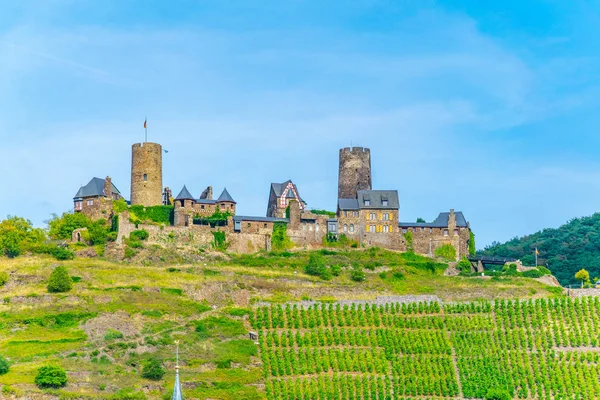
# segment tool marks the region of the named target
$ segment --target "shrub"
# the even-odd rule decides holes
[[[107,241],[112,242],[116,241],[116,240],[118,236],[118,232],[114,231],[110,232],[109,232],[107,236]]]
[[[412,252],[414,251],[413,242],[413,235],[412,231],[408,231],[404,234],[405,242],[406,240],[407,250],[408,252]]]
[[[196,332],[201,333],[204,337],[209,335],[216,336],[232,337],[241,335],[246,333],[246,329],[242,322],[223,316],[218,317],[214,316],[210,316],[196,323]]]
[[[462,272],[467,273],[471,272],[472,268],[470,261],[465,257],[463,257],[457,264],[456,266],[459,271]]]
[[[121,199],[117,200],[113,200],[112,207],[113,205],[113,211],[117,214],[119,214],[124,211],[127,210],[128,207],[126,202],[125,199]]]
[[[144,247],[141,241],[135,240],[128,240],[127,245],[131,248],[142,248]]]
[[[214,235],[213,236],[213,240],[211,244],[214,249],[223,251],[227,249],[228,248],[230,243],[229,244],[226,240],[226,233],[223,231],[215,231],[211,233]]]
[[[523,277],[532,278],[539,278],[543,276],[543,273],[537,269],[531,269],[533,270],[528,270],[523,272],[522,275]]]
[[[304,270],[306,274],[316,276],[320,275],[325,266],[324,260],[321,254],[317,253],[310,254],[308,262],[305,267]]]
[[[366,276],[363,270],[360,266],[354,266],[352,269],[351,274],[350,276],[353,281],[360,282],[365,281],[366,277]]]
[[[69,260],[74,259],[75,255],[74,252],[66,248],[62,247],[56,247],[51,251],[51,255],[55,257],[58,260]]]
[[[283,222],[275,222],[273,226],[273,231],[271,241],[273,250],[284,250],[292,248],[293,244],[291,240],[287,234],[287,224]]]
[[[5,374],[9,371],[10,367],[8,360],[1,355],[0,356],[0,375],[4,375]]]
[[[147,399],[146,395],[142,392],[131,388],[127,388],[123,389],[120,389],[117,393],[110,397],[111,400],[145,400]]]
[[[157,381],[162,379],[165,373],[165,371],[162,365],[162,361],[156,358],[152,358],[144,363],[142,373],[142,377],[148,379]]]
[[[123,334],[119,331],[111,329],[108,329],[104,337],[105,340],[107,341],[112,340],[119,339],[123,338]]]
[[[4,272],[0,272],[0,287],[4,286],[8,281],[9,277],[8,273]]]
[[[47,288],[49,292],[69,292],[72,288],[73,282],[65,266],[59,266],[54,269],[49,278]]]
[[[341,265],[337,264],[333,264],[335,265],[331,265],[331,267],[330,267],[332,275],[337,277],[338,276],[341,274],[342,269]]]
[[[135,230],[131,232],[129,237],[130,237],[131,240],[137,240],[141,241],[146,240],[149,236],[149,232],[143,229],[141,230]]]
[[[43,388],[58,388],[66,386],[67,382],[67,376],[65,371],[61,367],[57,366],[43,366],[38,369],[38,373],[35,379],[35,383],[38,387]]]
[[[434,252],[436,256],[451,261],[456,259],[456,249],[450,244],[445,244],[441,246],[437,248],[436,248]]]
[[[137,253],[135,250],[129,247],[126,247],[124,251],[124,258],[129,259],[133,258]]]

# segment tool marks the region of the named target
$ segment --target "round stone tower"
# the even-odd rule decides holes
[[[153,206],[162,204],[162,149],[161,145],[156,143],[145,142],[143,143],[137,143],[132,145],[131,191],[131,204],[136,205]]]
[[[338,196],[338,198],[357,198],[357,190],[371,190],[372,188],[370,149],[361,147],[353,147],[340,149],[339,156]]]

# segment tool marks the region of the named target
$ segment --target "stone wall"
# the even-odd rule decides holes
[[[340,149],[339,156],[338,194],[338,198],[357,198],[357,190],[371,190],[372,188],[370,149],[358,147]]]
[[[131,187],[131,204],[149,206],[161,205],[163,189],[162,184],[162,149],[161,144],[146,142],[144,143],[137,143],[132,145]]]
[[[458,260],[464,256],[468,256],[468,241],[470,240],[469,229],[465,227],[456,228],[456,230],[451,231],[447,228],[412,227],[407,230],[413,232],[413,248],[416,253],[433,257],[437,248],[445,244],[451,244],[456,250]]]
[[[93,197],[87,197],[82,200],[81,212],[85,214],[89,218],[93,220],[104,219],[108,221],[112,216],[112,202],[111,198],[106,198],[102,196],[97,196]]]

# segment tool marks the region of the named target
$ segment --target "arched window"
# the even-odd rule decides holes
[[[344,228],[343,226],[344,232],[346,232],[348,231],[348,227],[347,224],[344,224]]]
[[[148,176],[146,175],[148,174],[144,174],[143,177],[144,181],[147,181]]]
[[[354,232],[354,225],[352,224],[350,224],[350,229],[349,227],[350,232]]]

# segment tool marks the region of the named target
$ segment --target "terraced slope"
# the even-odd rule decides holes
[[[578,299],[563,298],[551,300],[507,301],[444,305],[433,303],[344,304],[280,305],[260,307],[252,319],[253,327],[258,331],[268,399],[334,399],[483,398],[495,391],[511,398],[532,399],[600,399],[600,299],[587,297]]]

